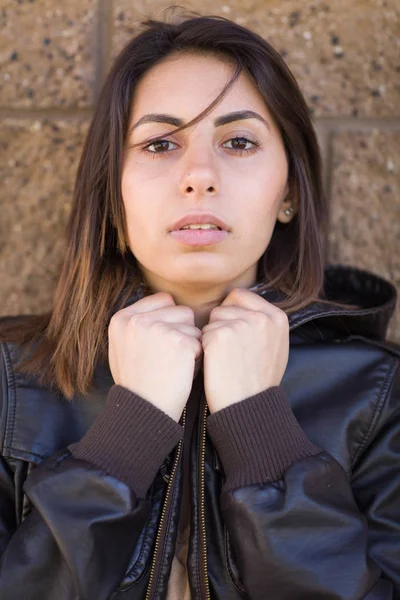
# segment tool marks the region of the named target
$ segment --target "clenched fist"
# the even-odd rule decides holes
[[[204,382],[207,401],[211,413],[261,392],[270,387],[279,385],[286,369],[289,353],[289,326],[286,314],[260,296],[246,289],[236,288],[230,292],[220,306],[213,309],[210,315],[209,323],[203,327],[202,343],[204,354]]]
[[[108,327],[109,351],[109,365],[115,383],[122,386],[139,395],[163,411],[175,420],[179,420],[191,390],[196,360],[202,356],[201,331],[194,324],[194,313],[189,307],[176,305],[171,295],[167,293],[157,293],[144,298],[114,314]]]

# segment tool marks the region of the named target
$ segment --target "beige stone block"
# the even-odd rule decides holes
[[[84,107],[92,105],[95,62],[94,58],[95,44],[96,0],[71,0],[65,3],[54,0],[42,0],[34,2],[26,0],[2,0],[0,18],[1,27],[0,44],[0,106],[5,107]]]
[[[400,132],[381,132],[374,130],[370,133],[354,132],[343,132],[333,136],[333,183],[331,213],[331,225],[329,237],[330,258],[332,262],[339,262],[365,268],[392,281],[400,290]],[[389,337],[400,342],[400,307],[398,302],[397,310],[390,327]]]
[[[64,231],[70,210],[75,174],[88,124],[84,122],[70,121],[40,121],[8,119],[0,123],[0,149],[3,159],[0,165],[0,178],[2,182],[0,200],[0,279],[2,283],[0,291],[0,314],[4,315],[41,312],[50,309],[62,259],[65,250]]]
[[[180,5],[204,14],[211,14],[226,17],[255,30],[271,43],[283,56],[296,77],[312,112],[317,116],[341,115],[384,116],[399,114],[400,87],[399,39],[400,31],[400,5],[397,0],[367,0],[352,2],[345,0],[284,0],[223,0],[216,4],[214,0],[187,0]],[[139,22],[146,16],[160,18],[164,10],[172,3],[168,0],[115,0],[114,19],[115,24],[114,47],[115,52],[138,30]]]

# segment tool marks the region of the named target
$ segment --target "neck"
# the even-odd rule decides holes
[[[193,311],[196,328],[202,329],[209,321],[210,314],[213,309],[221,304],[232,289],[240,287],[243,288],[249,288],[255,284],[255,275],[246,272],[243,276],[231,281],[212,285],[206,284],[202,285],[189,283],[190,284],[175,284],[174,282],[158,281],[152,281],[150,277],[146,277],[148,286],[154,293],[163,291],[171,294],[176,304],[190,307]]]
[[[209,319],[212,309],[220,305],[228,294],[230,290],[228,289],[220,289],[218,290],[209,290],[201,294],[185,294],[184,291],[180,290],[176,293],[171,292],[172,295],[177,305],[182,305],[190,307],[193,311],[194,314],[195,326],[201,329],[209,322]]]

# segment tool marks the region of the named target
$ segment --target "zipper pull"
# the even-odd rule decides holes
[[[168,455],[160,469],[160,472],[164,482],[168,483],[170,478],[170,474],[171,460],[169,456]]]
[[[215,470],[221,473],[221,475],[225,476],[224,472],[223,467],[217,452],[214,447],[215,446],[212,446],[213,450],[213,466]]]
[[[173,460],[170,455],[168,456],[167,456],[163,464],[160,469],[160,472],[165,483],[168,483],[170,479],[172,464],[173,464]],[[183,428],[185,428],[187,408],[187,405],[185,405],[180,421],[181,425],[182,423]]]

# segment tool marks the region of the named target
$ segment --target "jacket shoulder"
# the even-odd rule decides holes
[[[1,451],[5,459],[18,459],[38,464],[48,456],[72,443],[79,441],[104,407],[108,391],[112,384],[107,378],[100,379],[92,392],[84,396],[77,395],[70,402],[58,391],[40,385],[35,377],[18,371],[16,367],[21,355],[21,350],[13,344],[2,341],[0,345],[0,445]]]
[[[360,335],[351,335],[346,339],[346,343],[358,342],[362,342],[368,347],[380,349],[383,353],[382,358],[386,357],[395,357],[400,362],[400,344],[393,341],[387,340],[383,340],[375,339]]]
[[[381,373],[380,384],[376,388],[376,397],[375,406],[369,426],[363,441],[360,445],[354,459],[354,463],[357,463],[375,440],[379,439],[383,432],[390,430],[392,428],[398,429],[400,425],[400,347],[397,343],[389,341],[372,340],[361,336],[351,336],[348,341],[349,344],[356,346],[364,343],[365,354],[376,355],[374,370]],[[368,369],[368,374],[371,375],[372,369]]]

